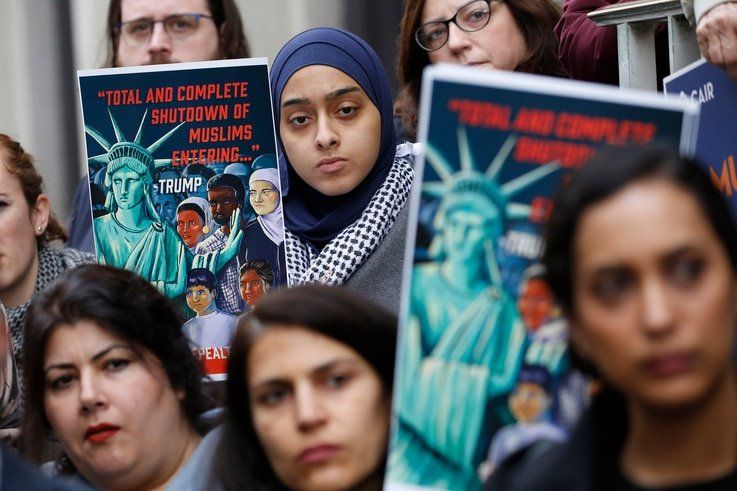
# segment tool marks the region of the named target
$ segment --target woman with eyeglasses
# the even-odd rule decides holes
[[[559,5],[552,0],[405,0],[405,4],[399,43],[399,53],[397,67],[401,90],[394,107],[395,113],[402,127],[401,133],[405,139],[412,141],[416,139],[419,98],[422,72],[427,65],[442,62],[481,68],[516,71],[564,77],[566,73],[557,56],[557,43],[553,30],[561,14]]]

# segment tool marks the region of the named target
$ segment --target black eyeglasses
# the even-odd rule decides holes
[[[117,30],[122,36],[126,43],[133,47],[146,44],[150,41],[156,23],[162,23],[165,30],[174,41],[180,41],[184,40],[192,35],[198,30],[200,18],[214,19],[209,15],[197,13],[188,13],[186,14],[177,14],[171,15],[161,20],[155,20],[148,18],[142,18],[119,23],[117,26]]]
[[[419,27],[414,33],[417,44],[423,49],[429,52],[439,49],[446,44],[449,36],[449,24],[452,22],[462,30],[466,32],[474,32],[483,28],[488,24],[491,15],[490,8],[491,1],[502,1],[500,0],[473,0],[460,8],[453,17],[446,20],[429,22]]]

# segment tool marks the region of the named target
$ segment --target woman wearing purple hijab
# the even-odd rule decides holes
[[[283,182],[283,203],[285,216],[287,261],[291,285],[318,282],[333,285],[344,285],[369,297],[379,304],[396,312],[399,307],[402,261],[407,220],[407,202],[413,178],[414,145],[408,144],[397,146],[393,123],[391,90],[380,60],[368,44],[353,34],[333,27],[307,30],[291,39],[276,56],[271,73],[271,83],[280,154],[288,173]]]

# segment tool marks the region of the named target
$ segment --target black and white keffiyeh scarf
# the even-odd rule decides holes
[[[66,270],[81,264],[94,262],[94,255],[68,248],[41,246],[38,248],[39,264],[35,288],[33,296],[45,288]],[[22,382],[22,352],[23,336],[26,313],[32,299],[13,308],[6,308],[7,319],[12,341],[14,358],[18,368],[19,378]]]
[[[413,162],[418,146],[410,144],[399,145],[391,170],[386,179],[376,192],[359,218],[340,233],[319,252],[286,229],[286,259],[290,286],[308,283],[320,283],[335,286],[344,284],[375,250],[390,230],[409,196],[414,175]]]

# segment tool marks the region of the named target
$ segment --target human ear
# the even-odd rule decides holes
[[[37,198],[35,205],[31,208],[31,222],[34,228],[34,232],[39,236],[43,235],[47,227],[50,214],[50,201],[47,195],[41,193]]]

